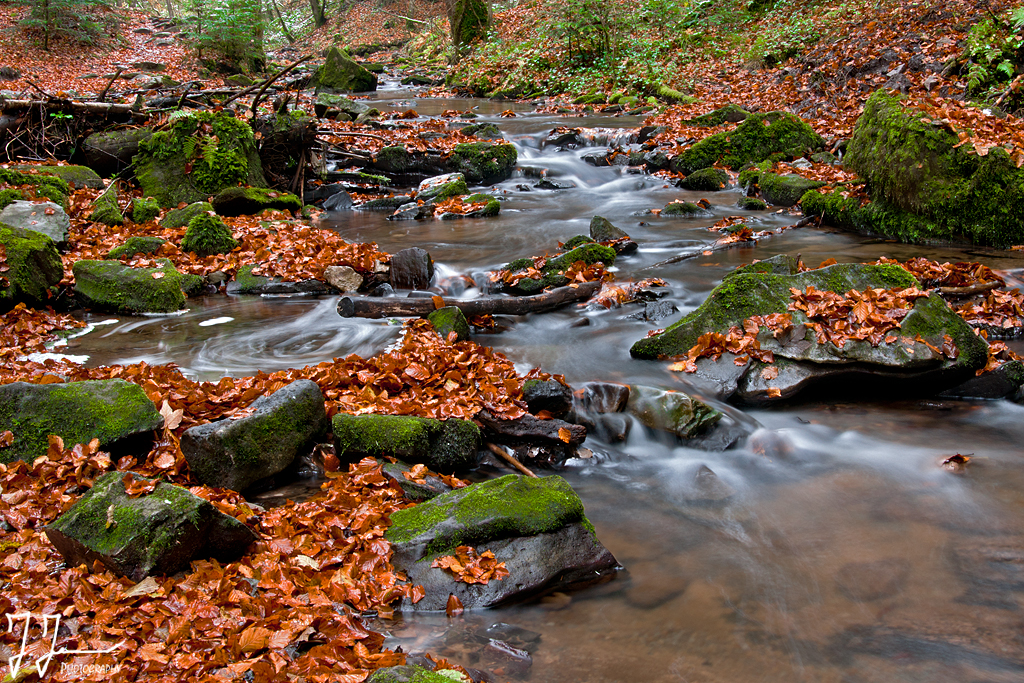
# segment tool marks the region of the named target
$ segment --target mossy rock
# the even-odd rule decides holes
[[[654,89],[653,94],[659,99],[676,104],[693,104],[699,101],[695,98],[662,84],[658,84]]]
[[[682,439],[689,439],[700,435],[719,422],[723,416],[721,412],[682,392],[644,386],[630,386],[627,410],[648,428],[671,433]]]
[[[795,115],[784,112],[771,112],[764,114],[751,114],[733,130],[717,133],[698,142],[671,160],[671,170],[689,175],[696,171],[716,165],[736,170],[748,163],[758,163],[771,158],[796,158],[824,147],[824,140],[805,122]]]
[[[881,200],[869,202],[863,205],[859,197],[846,198],[837,190],[827,195],[812,189],[802,196],[800,202],[803,213],[808,216],[819,216],[826,224],[870,235],[882,235],[913,243],[947,242],[952,238],[946,223],[894,207]]]
[[[427,559],[448,553],[460,545],[477,546],[490,541],[519,536],[529,536],[553,532],[569,524],[587,523],[582,502],[567,482],[559,476],[532,478],[519,475],[507,475],[499,478],[476,484],[436,497],[419,505],[392,513],[390,526],[386,534],[387,540],[396,545],[424,545]]]
[[[961,145],[958,136],[919,111],[905,105],[900,98],[879,90],[869,98],[857,123],[843,165],[866,179],[876,215],[871,216],[877,231],[907,241],[918,241],[935,237],[1004,247],[1024,242],[1024,172],[1017,168],[1005,149],[994,146],[985,157],[976,155],[970,145]],[[916,215],[918,225],[909,225],[911,221],[899,219],[900,213]]]
[[[419,184],[416,195],[418,200],[428,201],[432,200],[441,201],[457,196],[468,195],[469,191],[464,174],[459,173],[452,173],[425,179]]]
[[[314,111],[317,117],[322,118],[333,111],[343,113],[355,119],[362,114],[367,112],[371,109],[367,104],[338,95],[327,93],[319,93],[314,104]]]
[[[26,200],[22,192],[13,188],[7,188],[0,191],[0,211],[1,211],[13,202]]]
[[[719,191],[728,187],[729,183],[729,174],[724,170],[710,167],[696,171],[679,182],[678,186],[684,189],[693,191],[706,192]]]
[[[476,143],[461,143],[456,145],[450,154],[446,163],[453,171],[462,173],[468,182],[488,185],[506,180],[511,177],[518,159],[515,146],[505,143],[480,142]]]
[[[376,91],[378,82],[377,76],[352,60],[341,50],[333,45],[328,51],[325,62],[322,66],[318,68],[312,80],[318,92],[325,90],[329,92],[357,92]]]
[[[474,193],[464,198],[464,203],[469,204],[484,203],[485,205],[481,208],[473,211],[466,215],[466,217],[491,217],[499,215],[501,208],[500,202],[494,196],[483,193]]]
[[[102,447],[125,451],[137,446],[136,454],[146,452],[153,432],[162,426],[163,418],[140,386],[120,379],[42,385],[19,382],[0,386],[0,432],[9,430],[15,435],[12,445],[0,450],[0,462],[9,463],[18,460],[29,462],[47,452],[49,435],[61,436],[67,448],[80,443],[86,444],[96,437]]]
[[[43,305],[51,299],[54,293],[53,289],[63,279],[63,264],[54,242],[44,234],[0,223],[0,245],[4,246],[8,270],[0,275],[0,310],[8,309],[19,303],[35,306]]]
[[[168,242],[165,239],[154,236],[132,236],[122,244],[108,251],[105,258],[110,259],[118,259],[122,257],[126,257],[131,258],[138,254],[153,254],[158,252],[161,246]]]
[[[177,311],[185,306],[185,291],[195,291],[202,286],[202,277],[179,273],[169,260],[162,259],[160,268],[132,268],[117,261],[84,260],[76,262],[72,268],[75,279],[74,294],[88,307],[120,313],[136,314],[143,313],[167,313]]]
[[[186,252],[193,252],[202,257],[211,255],[228,253],[239,244],[233,237],[230,229],[219,217],[202,214],[191,219],[185,234],[181,241],[181,249]]]
[[[456,336],[455,341],[465,341],[469,339],[470,331],[468,323],[462,311],[457,306],[445,306],[428,314],[427,319],[434,327],[442,339],[447,340],[450,333],[454,332]]]
[[[57,166],[23,165],[12,165],[12,169],[23,172],[34,172],[44,175],[56,177],[73,186],[77,189],[104,189],[105,185],[101,177],[92,169],[86,166],[75,165]]]
[[[387,172],[396,173],[405,173],[413,171],[416,166],[415,162],[411,154],[403,146],[392,145],[381,149],[376,155],[374,161],[374,167]]]
[[[481,439],[479,427],[471,421],[452,418],[446,420],[394,415],[353,415],[338,413],[332,420],[336,453],[342,460],[352,460],[367,455],[396,457],[411,462],[423,463],[435,471],[449,473],[475,466]]]
[[[176,228],[188,226],[192,219],[201,215],[214,213],[213,205],[208,202],[203,201],[193,203],[179,209],[174,209],[168,212],[160,222],[161,227],[170,228]]]
[[[606,266],[613,266],[616,255],[614,249],[590,241],[547,261],[540,271],[542,275],[541,279],[531,278],[523,278],[516,285],[509,288],[513,293],[529,295],[535,294],[549,287],[559,287],[568,284],[569,280],[562,273],[577,261],[582,261],[588,265],[601,262]],[[518,259],[505,266],[502,270],[514,272],[535,266],[532,259]]]
[[[683,201],[673,201],[665,206],[661,211],[661,216],[672,217],[695,217],[708,215],[709,212],[695,203]]]
[[[767,210],[768,206],[764,200],[754,197],[742,196],[737,203],[738,207],[745,210],[758,211]]]
[[[208,501],[192,494],[187,489],[159,481],[150,493],[131,498],[125,490],[125,472],[110,472],[98,478],[91,489],[66,512],[45,528],[46,535],[64,558],[67,566],[90,565],[97,560],[116,574],[137,582],[151,575],[168,576],[188,568],[191,561],[212,558],[225,563],[237,560],[258,537],[244,524],[218,510]],[[136,474],[134,480],[145,482],[155,481]]]
[[[140,198],[134,198],[132,202],[131,217],[133,222],[140,224],[154,220],[159,216],[160,210],[159,205],[155,199],[151,197],[144,197]]]
[[[466,135],[471,135],[478,138],[486,140],[496,140],[505,139],[500,130],[495,124],[489,123],[473,124],[460,128],[459,131]]]
[[[444,675],[440,672],[413,665],[403,665],[378,669],[367,678],[366,683],[465,683],[465,677],[454,670],[446,670],[461,677],[457,678],[453,675]]]
[[[629,237],[626,232],[615,226],[606,218],[601,216],[594,216],[591,221],[589,228],[590,237],[595,241],[600,242],[606,242]]]
[[[230,293],[237,294],[258,294],[263,292],[266,287],[272,280],[267,277],[253,274],[252,271],[259,266],[256,264],[243,266],[237,270],[232,286],[229,287]]]
[[[896,265],[839,264],[796,274],[794,260],[778,258],[739,269],[725,278],[701,306],[659,334],[636,342],[631,349],[632,356],[642,358],[685,356],[701,335],[711,332],[725,333],[733,326],[740,326],[750,316],[789,312],[797,326],[807,322],[803,311],[789,311],[791,287],[803,291],[808,287],[840,293],[871,288],[902,289],[920,284],[906,270]],[[879,372],[939,372],[943,381],[951,381],[983,367],[987,359],[987,344],[937,295],[916,300],[913,310],[902,321],[894,343],[884,342],[874,348],[868,341],[850,340],[841,348],[830,343],[818,344],[812,330],[808,327],[803,338],[789,340],[784,344],[773,337],[770,330],[762,329],[758,337],[761,346],[782,358],[819,365],[853,364],[862,367],[872,366]],[[933,346],[941,348],[945,334],[952,338],[960,353],[954,360],[932,352],[925,344],[913,341],[918,334]],[[911,340],[911,352],[907,351],[903,338]]]
[[[216,213],[221,216],[234,217],[244,215],[255,215],[267,209],[296,212],[300,211],[302,207],[300,199],[293,194],[262,188],[251,188],[234,187],[224,189],[214,196],[211,203]]]
[[[725,123],[738,123],[746,119],[751,113],[739,105],[729,104],[725,106],[708,113],[685,121],[686,125],[705,127],[713,127],[721,125]]]
[[[794,174],[781,175],[765,172],[759,174],[758,185],[762,196],[770,203],[776,206],[788,207],[798,203],[803,195],[808,191],[825,186],[824,182],[811,180]]]
[[[125,220],[118,204],[116,189],[112,188],[107,191],[99,195],[96,200],[92,203],[92,209],[89,216],[89,220],[111,226],[119,226],[124,224]]]
[[[0,184],[16,186],[27,185],[33,186],[33,190],[37,196],[45,197],[60,205],[66,210],[68,206],[68,198],[72,192],[66,181],[54,176],[38,173],[25,173],[15,170],[0,168]]]
[[[244,121],[224,113],[197,112],[174,119],[169,129],[155,133],[151,138],[140,142],[139,152],[134,159],[136,175],[145,195],[154,197],[163,208],[174,207],[182,202],[190,203],[204,200],[226,188],[241,185],[256,187],[267,187],[252,128]]]
[[[598,242],[594,238],[583,235],[576,235],[568,240],[562,245],[562,249],[566,251],[571,251],[583,245]]]

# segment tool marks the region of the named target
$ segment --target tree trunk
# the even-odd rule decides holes
[[[291,44],[295,42],[295,38],[288,28],[285,22],[278,6],[276,0],[270,0],[272,13],[276,15],[285,36],[289,43]]]
[[[325,10],[326,0],[310,0],[310,5],[313,17],[315,27],[318,28],[326,24],[327,22]]]

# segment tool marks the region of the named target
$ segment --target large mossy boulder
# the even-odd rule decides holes
[[[59,204],[50,202],[13,201],[0,211],[0,223],[44,234],[51,239],[58,248],[66,248],[71,225],[69,216]]]
[[[844,387],[857,382],[862,386],[889,387],[909,393],[942,391],[963,382],[987,364],[987,344],[936,294],[916,299],[912,309],[900,321],[900,326],[874,345],[869,340],[847,339],[841,347],[830,341],[821,344],[804,311],[791,309],[791,288],[803,292],[809,287],[838,294],[873,289],[901,290],[919,285],[912,275],[897,265],[840,264],[798,273],[796,260],[790,257],[776,257],[740,268],[726,277],[701,306],[659,334],[635,342],[630,353],[639,358],[685,357],[701,336],[710,333],[726,334],[733,326],[741,328],[748,318],[776,313],[792,315],[793,329],[777,337],[771,328],[763,325],[756,336],[761,348],[774,353],[774,363],[751,361],[736,365],[736,356],[724,352],[718,361],[703,357],[696,361],[697,373],[686,376],[714,384],[720,397],[749,402],[761,402],[787,398],[827,378]],[[956,348],[951,358],[943,349],[948,338]]]
[[[9,430],[15,435],[11,446],[0,449],[0,462],[7,463],[18,460],[30,461],[47,453],[49,435],[59,435],[68,447],[80,443],[86,444],[96,437],[104,449],[145,452],[152,437],[152,432],[162,426],[163,418],[141,387],[120,379],[50,384],[35,384],[17,382],[0,386],[0,433]]]
[[[521,475],[508,475],[468,486],[392,514],[386,537],[394,551],[392,561],[396,569],[405,573],[413,584],[425,586],[426,597],[418,603],[402,606],[414,610],[440,611],[445,609],[449,594],[454,594],[467,609],[482,608],[523,599],[544,591],[564,589],[582,583],[594,582],[614,571],[618,562],[598,540],[593,527],[585,516],[582,501],[562,477],[529,478]],[[506,567],[510,576],[483,584],[456,582],[448,570],[431,567],[432,561],[440,556],[453,555],[457,546],[472,546],[479,554],[489,549]]]
[[[214,214],[213,206],[208,202],[202,201],[189,204],[179,209],[175,209],[168,211],[160,222],[161,227],[170,228],[176,228],[188,226],[192,219],[203,214]]]
[[[147,127],[130,129],[99,132],[91,134],[85,139],[82,148],[85,164],[101,176],[108,177],[121,172],[130,166],[133,158],[139,151],[140,144],[153,136],[153,130]]]
[[[192,252],[201,257],[228,253],[238,245],[232,234],[231,229],[218,217],[203,213],[196,216],[189,221],[187,230],[181,241],[181,250],[187,252]]]
[[[358,92],[375,91],[377,87],[377,76],[351,59],[341,50],[333,45],[328,51],[325,62],[316,72],[313,81],[318,91],[337,92]]]
[[[52,289],[63,279],[63,264],[54,242],[44,234],[0,223],[0,246],[3,250],[7,268],[5,272],[0,273],[0,310],[8,309],[19,303],[34,306],[44,305],[52,296]]]
[[[75,279],[74,291],[77,298],[87,307],[118,313],[134,314],[149,313],[169,313],[179,310],[185,306],[186,293],[194,293],[203,286],[202,277],[179,273],[168,259],[161,259],[160,266],[153,268],[133,268],[113,260],[84,260],[76,262],[72,268]]]
[[[963,145],[956,134],[922,112],[914,109],[898,97],[879,90],[869,98],[857,123],[843,164],[865,178],[873,202],[863,208],[837,196],[812,196],[807,209],[836,225],[897,237],[903,241],[958,240],[1000,246],[1024,243],[1024,171],[1018,169],[1004,148],[994,146],[984,157],[977,154],[970,145]]]
[[[295,212],[301,211],[302,204],[299,198],[293,194],[262,188],[253,188],[231,187],[223,190],[214,196],[211,203],[216,213],[221,216],[233,217],[245,215],[255,215],[266,209],[279,210]]]
[[[137,582],[151,575],[167,576],[188,568],[193,560],[212,558],[222,562],[236,561],[258,537],[245,524],[219,511],[208,501],[179,486],[159,481],[149,493],[132,496],[126,491],[125,480],[132,473],[110,472],[98,478],[92,488],[65,513],[44,529],[47,537],[64,558],[67,566],[92,565],[96,560],[116,574]],[[151,483],[155,481],[138,475],[131,475],[134,483]]]
[[[396,415],[354,415],[339,413],[332,420],[336,455],[344,461],[354,461],[366,456],[392,456],[409,462],[426,464],[431,470],[447,473],[468,469],[476,465],[481,436],[479,427],[471,421],[453,418],[444,420]]]
[[[467,45],[477,40],[485,39],[491,19],[490,3],[483,0],[454,0],[447,4],[447,11],[453,44],[457,46]]]
[[[181,439],[181,448],[194,478],[202,484],[242,491],[261,480],[279,473],[291,464],[297,456],[310,452],[319,439],[327,434],[329,426],[322,392],[317,384],[309,380],[297,380],[269,395],[258,399],[250,406],[251,414],[237,419],[226,419],[193,427],[185,431]]]
[[[66,208],[68,198],[71,193],[69,185],[63,180],[55,176],[36,172],[28,173],[10,169],[0,168],[0,185],[9,185],[16,186],[29,185],[37,196],[46,198]]]
[[[795,115],[784,112],[771,112],[763,114],[751,114],[732,130],[714,134],[698,142],[671,160],[671,170],[689,175],[702,169],[717,165],[736,170],[749,163],[758,163],[772,158],[783,159],[797,158],[821,149],[825,144],[823,139],[804,121]]]
[[[467,182],[489,185],[506,180],[511,177],[518,159],[515,147],[507,143],[479,142],[475,143],[461,143],[456,145],[446,161],[452,172],[463,173]]]
[[[202,201],[224,189],[241,184],[254,187],[267,187],[252,129],[247,123],[228,114],[211,112],[197,112],[176,118],[168,129],[156,133],[150,138],[139,143],[139,152],[134,159],[136,175],[145,195],[154,197],[164,208],[174,207],[181,202],[189,203]]]
[[[560,287],[569,283],[569,279],[563,273],[576,262],[581,261],[588,265],[600,262],[607,266],[613,265],[616,257],[615,249],[592,242],[587,242],[556,257],[548,259],[540,270],[541,278],[526,277],[519,280],[516,284],[507,287],[508,291],[525,296],[535,294],[549,287]],[[502,269],[514,273],[535,267],[534,260],[527,258],[521,258],[509,263]]]

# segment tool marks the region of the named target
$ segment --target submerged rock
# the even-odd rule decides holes
[[[0,448],[0,462],[8,463],[18,460],[30,461],[47,453],[49,435],[61,436],[67,446],[89,443],[94,438],[99,439],[102,448],[128,451],[136,446],[142,453],[152,438],[152,432],[162,426],[163,418],[141,387],[120,379],[50,384],[35,384],[16,382],[0,386],[0,432],[10,430],[14,435],[13,444],[6,448]]]
[[[722,418],[722,413],[682,392],[638,385],[630,386],[627,410],[646,426],[652,429],[669,432],[683,439],[689,439],[703,434]]]
[[[58,248],[66,248],[70,227],[70,218],[61,206],[52,202],[13,201],[0,211],[0,224],[5,224],[10,226],[43,234],[50,238]]]
[[[432,471],[449,473],[475,466],[481,439],[479,427],[471,421],[452,418],[446,420],[396,415],[354,415],[339,413],[332,420],[336,453],[341,461],[356,460],[364,456],[393,456],[410,462],[426,464]]]
[[[6,310],[20,303],[35,306],[44,305],[56,292],[55,288],[63,278],[63,264],[54,242],[42,233],[11,226],[0,222],[0,245],[4,249],[7,271],[0,275],[0,310]]]
[[[160,266],[155,268],[133,268],[116,261],[85,260],[74,263],[72,268],[75,279],[74,291],[77,298],[87,307],[116,312],[132,314],[147,313],[167,313],[179,310],[185,306],[186,293],[198,292],[205,284],[200,276],[179,273],[168,259],[159,259]]]
[[[181,439],[181,448],[193,476],[202,484],[242,491],[258,481],[278,473],[290,465],[298,455],[309,452],[317,441],[327,433],[329,425],[322,392],[311,380],[297,380],[269,395],[259,398],[250,407],[251,415],[236,419],[226,419],[193,427],[185,431]]]
[[[397,570],[406,573],[412,583],[425,586],[426,597],[418,603],[403,606],[412,610],[440,611],[445,609],[449,594],[454,594],[467,609],[483,608],[524,599],[539,593],[597,581],[615,570],[617,562],[608,550],[601,545],[584,513],[582,502],[565,480],[557,476],[536,479],[517,475],[508,475],[445,494],[413,507],[393,513],[386,537],[394,549],[392,562]],[[468,584],[455,581],[449,571],[429,566],[434,558],[452,554],[459,545],[469,545],[480,553],[491,549],[498,561],[506,564],[510,576],[483,584]]]
[[[257,538],[256,534],[241,522],[219,511],[209,502],[178,486],[159,481],[151,492],[131,498],[125,488],[125,480],[131,473],[111,472],[98,478],[92,488],[65,513],[44,529],[47,537],[64,558],[67,566],[91,565],[97,560],[114,573],[137,582],[151,575],[170,575],[187,568],[192,560],[212,557],[222,562],[237,560]],[[132,475],[134,482],[155,482],[139,475]]]

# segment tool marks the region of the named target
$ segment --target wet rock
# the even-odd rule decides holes
[[[445,420],[393,415],[353,415],[338,413],[332,421],[336,454],[343,461],[356,460],[363,456],[392,456],[409,462],[426,464],[431,470],[447,474],[475,466],[481,440],[479,427],[471,421],[452,418]]]
[[[759,345],[775,354],[771,369],[758,361],[744,364],[742,374],[737,376],[732,357],[725,353],[717,362],[717,369],[711,373],[703,359],[698,362],[698,374],[721,374],[726,397],[730,383],[736,381],[738,399],[753,403],[786,398],[829,378],[859,378],[904,391],[940,391],[965,381],[987,361],[986,343],[936,295],[917,299],[911,312],[902,319],[900,327],[875,347],[867,340],[848,340],[841,349],[831,343],[819,344],[802,311],[789,311],[791,287],[804,292],[808,287],[841,293],[871,288],[900,289],[918,285],[917,281],[899,266],[839,264],[797,274],[794,258],[775,257],[741,268],[728,275],[701,306],[662,333],[634,343],[631,354],[643,358],[685,355],[703,333],[727,331],[752,316],[786,312],[792,315],[793,328],[776,338],[770,330],[762,328],[758,336]],[[958,349],[957,358],[949,358],[939,350],[948,334]],[[915,340],[919,334],[928,344]]]
[[[1003,364],[996,369],[971,378],[965,382],[940,394],[942,396],[989,399],[1006,398],[1013,398],[1020,395],[1024,382],[1024,361],[1011,361]]]
[[[459,195],[468,195],[469,191],[464,174],[459,173],[452,173],[424,179],[419,185],[416,196],[418,200],[428,201],[433,200],[441,201]]]
[[[327,283],[318,280],[284,281],[279,277],[267,277],[253,274],[253,270],[259,265],[248,265],[240,268],[236,273],[234,279],[227,284],[227,293],[234,295],[293,294],[306,294],[311,295],[328,294],[334,291]]]
[[[629,587],[626,591],[626,600],[630,605],[639,609],[650,610],[662,607],[684,593],[690,582],[676,569],[670,565],[666,566],[661,560],[642,560],[628,563],[630,575]]]
[[[564,414],[573,407],[573,393],[571,388],[556,380],[543,380],[531,379],[524,382],[522,390],[523,400],[527,403],[530,413],[535,414],[544,410],[556,416]]]
[[[632,385],[626,409],[647,427],[656,430],[669,432],[683,439],[687,439],[701,435],[721,419],[722,413],[682,392],[638,385]]]
[[[323,92],[318,94],[314,106],[314,112],[318,118],[322,118],[330,116],[332,112],[345,114],[354,120],[362,114],[370,110],[370,105],[338,95]]]
[[[637,143],[642,144],[653,138],[662,132],[668,130],[668,126],[642,126],[638,132]]]
[[[901,591],[910,573],[911,566],[905,560],[892,558],[875,561],[848,563],[840,568],[835,577],[837,588],[849,599],[862,602],[868,602],[894,596]]]
[[[578,129],[569,129],[559,128],[552,131],[541,143],[541,149],[549,147],[554,147],[562,149],[574,149],[585,146],[586,142]]]
[[[355,292],[362,286],[364,281],[362,276],[349,266],[328,266],[324,271],[324,277],[328,284],[340,292]]]
[[[540,641],[542,637],[540,633],[517,626],[501,622],[497,622],[486,629],[485,634],[491,638],[502,640],[518,648],[529,650],[531,648],[536,646]]]
[[[594,413],[616,413],[625,410],[630,394],[630,389],[628,385],[605,382],[591,382],[583,385],[578,394],[579,405],[582,410]]]
[[[694,476],[691,487],[684,493],[684,498],[687,503],[702,505],[721,505],[731,500],[735,495],[735,490],[716,475],[714,471],[705,465],[701,465]]]
[[[591,221],[589,229],[590,237],[597,242],[606,242],[629,237],[627,233],[615,226],[606,218],[599,216],[594,216]]]
[[[661,150],[653,150],[644,154],[642,158],[645,165],[649,171],[667,170],[671,164],[669,158]]]
[[[126,257],[131,258],[138,254],[152,254],[158,252],[160,247],[167,243],[165,239],[154,236],[141,236],[137,235],[129,238],[122,244],[108,251],[105,258],[110,259],[118,259],[122,257]]]
[[[468,323],[463,313],[457,306],[446,306],[429,313],[427,319],[443,339],[448,340],[451,333],[455,332],[455,341],[465,341],[469,339],[470,331]]]
[[[596,414],[594,421],[594,425],[595,436],[600,439],[609,443],[614,443],[623,442],[627,439],[632,427],[633,422],[628,416],[620,413]]]
[[[438,477],[431,475],[427,475],[415,480],[406,477],[405,473],[410,472],[412,467],[403,461],[397,461],[393,463],[387,462],[383,463],[382,470],[383,474],[403,490],[407,498],[417,502],[430,499],[453,490],[451,486],[447,485]]]
[[[754,197],[748,197],[744,196],[738,200],[737,204],[740,209],[758,211],[767,210],[768,206],[766,202],[761,199]]]
[[[633,314],[627,317],[631,318],[653,322],[669,317],[678,312],[678,309],[673,303],[665,301],[647,302],[643,311]]]
[[[83,260],[74,263],[72,268],[75,279],[74,294],[86,307],[113,312],[133,314],[146,313],[169,313],[183,308],[185,304],[185,292],[195,293],[203,287],[203,278],[178,272],[169,260],[160,258],[158,268],[133,268],[116,261]]]
[[[490,639],[480,654],[480,665],[491,670],[502,670],[504,675],[516,678],[526,678],[532,666],[532,659],[529,652],[515,647],[503,641],[496,639]]]
[[[547,178],[543,178],[533,185],[536,189],[553,190],[571,189],[576,187],[575,183],[568,181],[560,181]]]
[[[404,665],[377,669],[366,679],[366,683],[452,683],[454,679],[418,665]]]
[[[434,265],[429,253],[419,247],[412,247],[397,252],[391,256],[390,265],[390,284],[396,289],[428,289],[434,274]]]
[[[434,208],[432,204],[427,204],[419,205],[413,202],[411,202],[401,206],[391,215],[387,217],[387,220],[395,221],[400,220],[416,220],[432,218]]]
[[[357,92],[376,91],[378,82],[376,75],[352,60],[341,50],[333,45],[328,51],[325,62],[314,74],[312,82],[317,88],[318,94],[323,91],[330,92]]]
[[[678,183],[679,187],[689,190],[703,192],[719,191],[728,187],[729,183],[729,176],[727,172],[721,169],[713,168],[706,168],[697,171],[689,175]]]
[[[7,270],[0,278],[0,311],[9,309],[19,303],[24,303],[30,306],[38,306],[46,304],[56,292],[55,288],[63,278],[63,264],[54,242],[44,234],[0,223],[0,246],[4,247]]]
[[[19,460],[31,461],[47,452],[49,434],[60,436],[67,446],[89,443],[93,438],[99,439],[101,447],[120,452],[135,450],[143,453],[152,439],[152,432],[162,426],[163,418],[140,386],[118,379],[41,385],[17,382],[0,386],[0,432],[11,430],[15,439],[9,447],[0,449],[0,462],[7,463]]]
[[[110,472],[97,479],[91,489],[65,513],[44,529],[47,537],[64,558],[67,566],[91,565],[97,560],[114,573],[137,582],[151,575],[167,576],[188,568],[190,561],[212,557],[224,563],[237,560],[258,537],[242,523],[216,509],[212,504],[181,487],[159,481],[151,492],[131,498],[125,490],[125,480],[130,473]],[[154,482],[139,475],[132,475],[135,482]]]
[[[669,203],[661,211],[661,215],[665,217],[699,217],[710,216],[711,213],[699,205],[691,202],[677,200]]]
[[[557,476],[536,479],[517,475],[508,475],[451,492],[410,508],[393,513],[386,537],[394,550],[392,562],[397,570],[406,573],[410,581],[425,588],[427,597],[415,604],[403,604],[404,609],[434,611],[444,610],[449,594],[456,594],[466,609],[478,609],[521,600],[541,592],[564,589],[582,583],[591,583],[613,572],[617,563],[611,553],[600,544],[584,514],[582,502],[565,480]],[[453,553],[457,545],[470,545],[481,553],[490,549],[509,571],[508,577],[483,584],[455,583],[449,571],[429,566],[434,558]]]
[[[541,420],[528,413],[519,418],[512,420],[496,418],[484,409],[474,417],[487,431],[489,438],[502,443],[526,443],[564,447],[574,447],[582,444],[586,437],[586,430],[582,425],[568,423],[558,419]],[[568,435],[568,441],[560,437]]]
[[[29,201],[14,201],[5,207],[0,213],[0,223],[26,230],[30,230],[47,236],[59,248],[66,248],[70,226],[70,218],[61,206],[52,202],[37,203]]]
[[[232,187],[218,192],[213,198],[211,202],[215,212],[221,216],[232,217],[246,215],[255,215],[267,209],[296,212],[301,210],[302,204],[299,198],[293,194],[262,188],[250,188]]]
[[[181,448],[194,478],[203,484],[243,491],[258,481],[278,473],[290,465],[299,454],[309,451],[328,430],[328,421],[321,389],[311,380],[297,380],[269,395],[257,399],[249,408],[252,414],[236,419],[226,419],[193,427],[185,431],[181,439]]]
[[[607,167],[611,165],[611,161],[609,159],[609,151],[590,151],[592,152],[587,152],[579,158],[589,165],[597,167]]]
[[[348,192],[342,191],[334,194],[327,198],[322,204],[322,208],[327,211],[340,211],[353,208],[353,200],[351,196]]]
[[[445,162],[450,172],[459,172],[463,174],[467,182],[476,184],[489,185],[501,182],[510,178],[516,165],[518,156],[515,148],[512,144],[484,141],[473,143],[459,143],[453,149]]]
[[[391,197],[384,197],[371,200],[355,206],[359,209],[370,210],[394,210],[404,205],[414,201],[412,197],[408,195],[399,195]]]

